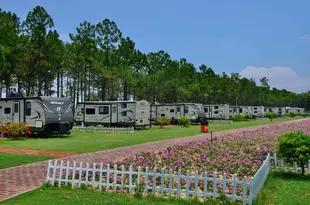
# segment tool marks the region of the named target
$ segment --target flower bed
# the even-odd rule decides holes
[[[217,178],[223,178],[224,172],[228,179],[233,179],[235,173],[238,175],[237,180],[242,181],[246,177],[248,183],[263,163],[268,153],[274,153],[277,139],[280,134],[295,131],[301,131],[309,133],[310,129],[310,120],[304,120],[302,121],[294,122],[284,125],[272,125],[249,131],[241,131],[230,134],[226,134],[220,137],[214,138],[212,142],[208,139],[200,141],[174,145],[163,151],[155,152],[142,153],[127,157],[115,163],[111,161],[111,171],[108,177],[106,173],[102,174],[102,183],[106,182],[109,177],[109,183],[113,183],[115,179],[119,184],[122,179],[120,175],[114,177],[113,172],[113,165],[116,163],[117,167],[124,166],[125,172],[131,165],[133,170],[138,170],[139,166],[143,173],[148,166],[150,173],[155,169],[164,168],[167,172],[171,169],[177,175],[180,168],[182,175],[186,175],[187,170],[191,171],[190,175],[194,176],[198,170],[198,176],[204,176],[204,172],[208,172],[208,177],[213,177],[214,172],[217,172]],[[95,181],[100,180],[100,172],[94,173],[90,170],[86,176],[86,172],[81,172],[81,178],[80,180],[78,170],[74,179],[83,181],[87,178],[90,182],[95,175]],[[216,182],[217,193],[221,193],[232,194],[234,189],[234,183],[226,183],[223,189],[223,183]],[[180,182],[174,178],[172,188],[176,189],[179,185],[183,190],[186,186],[187,181],[184,177]],[[243,193],[244,188],[243,184],[238,184],[236,188],[236,194],[241,197],[244,193],[248,196],[249,192]],[[151,174],[148,178],[140,177],[140,183],[147,181],[149,186],[153,186],[154,181]],[[207,183],[207,191],[212,192],[214,186],[212,181]],[[190,184],[190,191],[194,191],[195,181],[190,179],[188,183]],[[204,184],[202,180],[198,184],[198,191],[204,190]],[[169,186],[169,177],[163,181],[165,189]],[[161,185],[161,177],[156,177],[156,186]],[[128,184],[129,178],[127,174],[123,178],[125,184]],[[132,177],[133,183],[137,182],[137,177]],[[72,179],[72,173],[69,173],[69,179]],[[62,173],[64,178],[67,173]],[[108,167],[103,165],[105,169]]]
[[[2,134],[3,138],[4,136],[10,139],[23,139],[28,138],[32,134],[29,128],[25,123],[22,123],[18,122],[20,123],[16,123],[10,124],[12,123],[7,123],[4,125],[0,126],[0,130]]]

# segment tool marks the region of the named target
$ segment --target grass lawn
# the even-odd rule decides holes
[[[153,198],[137,198],[133,197],[131,198],[127,195],[118,194],[102,192],[92,192],[74,189],[65,188],[61,188],[47,187],[43,186],[43,187],[8,200],[1,203],[0,204],[7,205],[46,205],[84,205],[88,204],[95,205],[132,205],[201,205],[205,204],[209,205],[213,205],[222,204],[218,201],[209,200],[205,203],[196,202],[196,201],[175,200],[171,200],[159,198],[151,197]]]
[[[51,157],[41,156],[33,155],[15,154],[0,153],[0,169],[16,166],[24,164],[47,160],[53,158]]]
[[[290,173],[283,173],[280,172],[276,173],[270,173],[262,191],[254,205],[310,205],[310,175],[306,175],[303,179],[300,174]]]
[[[79,153],[84,153],[97,151],[132,145],[140,144],[148,142],[164,140],[197,135],[201,134],[200,131],[200,126],[191,126],[187,128],[176,126],[175,127],[165,128],[161,129],[157,127],[152,127],[151,129],[135,131],[135,134],[106,134],[100,133],[78,132],[74,132],[69,136],[61,138],[36,139],[18,140],[0,140],[0,147],[17,148],[58,151],[65,151]],[[243,128],[252,126],[269,124],[298,119],[301,118],[290,118],[286,117],[273,120],[273,121],[261,119],[243,122],[237,122],[230,124],[209,124],[209,130],[214,132],[232,129]]]

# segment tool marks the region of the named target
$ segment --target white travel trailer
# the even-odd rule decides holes
[[[297,113],[297,108],[293,107],[286,107],[286,114],[293,113]]]
[[[304,108],[297,108],[297,113],[298,113],[302,115],[306,114],[305,113]]]
[[[264,107],[265,113],[269,113],[272,112],[277,113],[278,111],[276,107]]]
[[[211,105],[203,105],[205,114],[206,117],[211,120],[216,119],[230,120],[229,119],[230,115],[229,114],[230,109],[228,104],[220,104],[216,105],[215,104]]]
[[[279,116],[285,116],[286,114],[286,107],[277,107],[273,108],[275,109],[275,114],[277,114]]]
[[[265,114],[264,107],[262,106],[250,106],[252,115],[254,115],[256,117],[264,117],[264,112]]]
[[[82,102],[77,104],[74,117],[75,124],[81,124],[86,126],[91,125],[116,126],[126,126],[143,127],[150,124],[150,105],[148,101],[143,100],[139,101],[88,101]]]
[[[229,113],[230,111],[230,118],[238,114],[243,115],[252,115],[252,112],[250,106],[230,106],[229,111],[230,109]]]
[[[184,103],[172,104],[174,103],[168,104],[152,104],[151,107],[151,120],[155,122],[158,117],[166,117],[173,122],[177,124],[179,119],[184,116],[191,120],[191,122],[201,122],[205,116],[202,104],[188,103]]]
[[[32,132],[38,133],[55,134],[70,134],[73,124],[73,114],[72,109],[73,105],[69,98],[49,97],[14,97],[4,98],[0,99],[0,118],[1,124],[10,123],[16,123],[21,122],[27,124],[29,128]]]

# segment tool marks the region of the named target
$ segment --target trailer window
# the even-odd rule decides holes
[[[189,106],[185,106],[184,111],[184,113],[188,113],[189,112],[188,107]]]
[[[216,111],[215,110],[214,114],[218,114],[220,112]]]
[[[4,111],[5,114],[10,114],[11,112],[11,108],[5,108]]]
[[[255,114],[257,114],[257,111],[254,111]]]
[[[242,113],[243,111],[241,107],[239,110],[239,113]]]
[[[19,112],[19,108],[18,110],[19,107],[19,104],[17,103],[15,103],[14,106],[14,113],[18,113]]]
[[[116,108],[117,107],[113,106],[112,111],[114,113],[116,113]]]
[[[180,112],[180,107],[177,107],[177,112]]]
[[[213,108],[217,109],[220,107],[216,106]]]
[[[86,114],[89,115],[94,115],[95,113],[95,108],[86,108]]]
[[[254,109],[255,110],[257,110],[256,106]]]
[[[127,112],[121,112],[121,116],[127,116]]]
[[[26,116],[31,116],[31,102],[26,102]]]
[[[127,104],[121,104],[121,108],[127,108]]]
[[[174,111],[174,109],[170,109],[170,112],[173,113]]]
[[[208,108],[204,108],[204,112],[207,113],[208,112]]]
[[[161,117],[165,117],[165,114],[161,114]]]
[[[100,106],[99,109],[99,114],[109,114],[109,106]]]

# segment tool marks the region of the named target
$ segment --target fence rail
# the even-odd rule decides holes
[[[71,129],[74,131],[80,132],[78,131],[87,132],[101,132],[107,134],[134,134],[135,129],[133,128],[135,127],[111,127],[87,126],[75,126]]]
[[[297,172],[303,170],[300,168],[302,167],[298,165],[297,162],[293,163],[295,165],[284,163],[285,162],[281,159],[278,159],[276,153],[271,157],[270,156],[271,163],[271,167],[273,170],[280,171],[295,171],[296,174]],[[306,167],[304,168],[305,172],[310,172],[310,159],[305,165]]]

